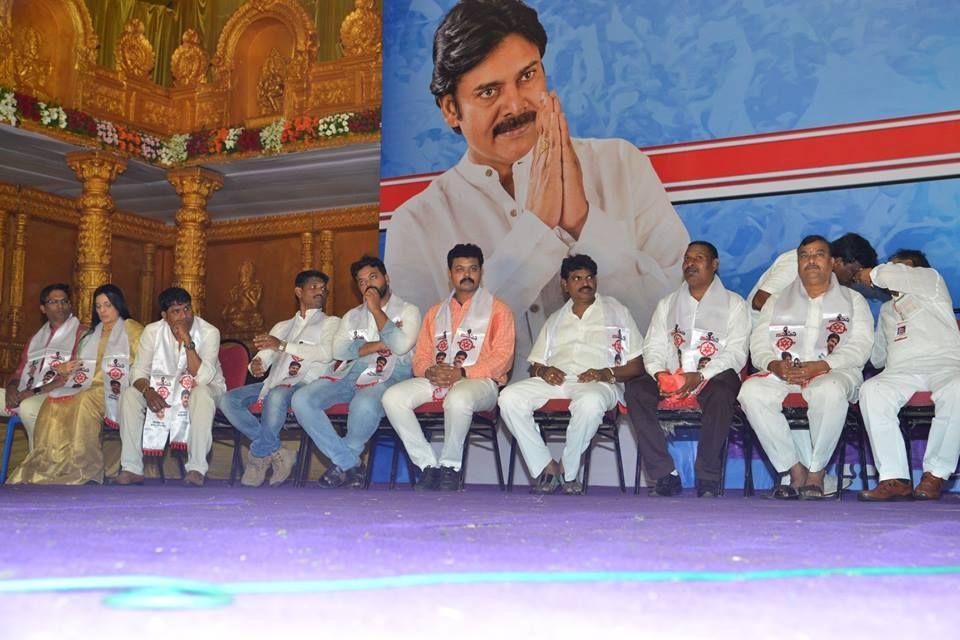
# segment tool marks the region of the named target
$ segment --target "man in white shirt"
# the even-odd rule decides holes
[[[832,269],[833,259],[829,242],[821,236],[804,237],[798,249],[798,277],[787,287],[767,300],[751,336],[750,348],[753,365],[762,372],[744,382],[739,395],[739,401],[765,452],[778,473],[790,475],[790,484],[776,487],[774,497],[782,499],[822,498],[825,471],[843,429],[849,402],[854,401],[862,379],[862,368],[869,356],[873,341],[873,319],[865,299],[856,291],[840,285]],[[797,448],[782,409],[782,402],[789,393],[801,393],[807,403],[811,450]],[[840,335],[840,343],[828,354],[827,341],[831,334]]]
[[[448,292],[443,257],[448,247],[467,241],[479,245],[486,256],[485,286],[514,310],[517,341],[514,375],[522,377],[526,369],[523,359],[548,315],[565,302],[555,285],[558,265],[566,255],[593,254],[610,295],[622,301],[644,328],[657,301],[670,290],[679,275],[681,258],[689,238],[648,158],[631,143],[620,139],[572,139],[557,96],[548,92],[542,59],[548,39],[535,11],[518,0],[464,0],[451,9],[435,32],[432,92],[447,124],[463,135],[469,148],[459,163],[394,212],[388,234],[385,257],[397,291],[424,311]]]
[[[159,299],[162,319],[147,325],[142,332],[136,360],[131,369],[132,384],[122,393],[120,406],[121,470],[115,480],[117,485],[143,484],[143,461],[145,436],[157,445],[161,454],[168,435],[172,444],[186,445],[188,454],[184,483],[193,486],[203,486],[208,465],[207,457],[212,447],[212,425],[218,399],[227,390],[219,359],[220,333],[218,329],[192,313],[190,294],[182,288],[172,287],[161,292]],[[183,389],[189,390],[189,403],[181,417],[174,404],[180,398]],[[172,424],[171,417],[186,421],[185,440],[175,441],[184,424]],[[157,420],[146,419],[151,428],[147,434],[145,419],[148,411]],[[170,388],[157,380],[176,381]]]
[[[298,421],[322,453],[333,463],[319,480],[320,488],[360,487],[365,477],[365,470],[360,459],[367,442],[377,429],[384,414],[382,399],[384,392],[397,382],[410,378],[412,353],[420,326],[420,311],[391,292],[390,278],[382,261],[377,257],[365,256],[351,265],[351,274],[363,298],[363,303],[348,312],[343,318],[333,340],[333,356],[342,363],[331,375],[312,382],[294,393],[291,403]],[[338,403],[349,403],[346,433],[342,438],[334,428],[325,411]]]
[[[72,312],[71,293],[69,285],[57,283],[45,286],[40,292],[40,310],[47,320],[24,346],[18,366],[8,379],[5,388],[0,391],[0,407],[5,415],[18,414],[28,436],[28,449],[33,450],[33,433],[40,410],[50,392],[65,385],[70,376],[82,363],[72,357],[79,339],[87,329]]]
[[[245,486],[259,486],[264,482],[267,470],[271,470],[271,486],[279,486],[288,478],[296,462],[296,454],[282,446],[279,433],[285,423],[293,394],[297,390],[333,370],[333,337],[339,325],[339,318],[326,315],[323,310],[327,299],[329,277],[321,271],[307,270],[296,275],[294,292],[299,304],[299,311],[290,319],[276,324],[269,333],[255,336],[254,343],[258,351],[248,367],[253,377],[262,378],[270,371],[266,381],[232,389],[221,398],[218,406],[230,423],[251,440],[250,454],[241,482]],[[261,413],[259,419],[249,410],[252,406]]]
[[[622,383],[642,373],[642,335],[628,309],[614,298],[597,294],[597,264],[587,254],[564,258],[561,268],[561,289],[570,297],[564,306],[550,316],[539,334],[528,359],[531,377],[509,385],[501,392],[499,404],[504,422],[517,440],[529,471],[538,478],[533,493],[553,493],[560,490],[569,495],[582,494],[582,485],[577,479],[582,455],[586,451],[606,412],[614,409],[623,398]],[[570,399],[570,417],[561,462],[554,460],[538,429],[532,414],[550,399]]]
[[[716,273],[720,264],[716,246],[704,241],[694,241],[688,246],[683,263],[684,282],[679,290],[662,299],[657,305],[643,344],[643,361],[646,372],[627,383],[625,396],[628,415],[637,433],[638,449],[649,476],[657,482],[649,491],[651,496],[667,496],[679,494],[682,489],[681,480],[667,448],[666,438],[658,420],[658,403],[665,397],[681,406],[694,396],[702,412],[700,435],[695,466],[697,494],[701,497],[719,495],[723,452],[740,388],[740,372],[746,364],[750,321],[745,301],[738,295],[725,289]],[[679,374],[684,377],[680,387],[668,392],[666,383],[673,377],[679,385]]]
[[[890,262],[860,273],[859,281],[866,286],[879,286],[891,292],[893,299],[882,305],[871,360],[875,367],[886,368],[861,386],[859,402],[879,476],[879,484],[875,489],[861,492],[857,498],[863,501],[918,500],[939,500],[944,483],[956,469],[960,450],[960,336],[948,287],[938,272],[931,268],[924,254],[913,250],[900,250],[891,257]],[[899,427],[898,412],[916,391],[931,391],[935,407],[935,416],[931,423],[923,465],[923,477],[914,491],[910,477],[907,454]]]
[[[847,233],[830,243],[833,272],[842,286],[856,285],[855,277],[861,269],[870,269],[877,265],[877,253],[866,239],[856,233]],[[751,306],[751,316],[755,327],[761,309],[768,298],[791,284],[797,276],[797,250],[791,250],[781,254],[762,275],[746,299]]]

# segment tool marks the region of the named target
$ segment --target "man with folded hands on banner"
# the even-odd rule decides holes
[[[869,269],[877,265],[877,253],[866,239],[855,233],[847,233],[830,243],[832,259],[832,270],[839,283],[844,286],[857,286],[856,277],[860,269]],[[774,262],[762,275],[746,299],[751,306],[751,316],[755,326],[765,302],[772,294],[777,293],[788,286],[796,279],[797,269],[797,251],[789,250],[778,256]],[[870,291],[868,286],[864,291]]]
[[[413,363],[413,378],[398,384],[384,394],[383,403],[386,415],[402,440],[410,459],[422,471],[415,490],[459,490],[463,451],[474,413],[496,408],[498,389],[506,383],[512,363],[515,338],[514,317],[509,307],[482,286],[484,258],[480,248],[471,244],[457,244],[447,254],[448,275],[453,289],[446,298],[429,309],[419,333]],[[444,443],[439,458],[425,437],[415,413],[417,406],[433,401],[442,401],[444,417]]]
[[[623,400],[623,383],[642,373],[642,336],[629,310],[613,297],[597,294],[597,263],[586,254],[564,258],[560,271],[560,286],[569,299],[562,307],[551,315],[540,332],[529,356],[531,378],[508,385],[501,394],[499,404],[504,421],[517,440],[529,471],[538,477],[532,493],[553,493],[560,491],[569,495],[582,494],[583,486],[577,479],[582,456],[598,429],[605,413],[617,407]],[[570,417],[561,462],[554,460],[538,429],[533,413],[551,399],[570,399]],[[616,365],[618,355],[623,364]]]
[[[254,336],[254,345],[259,349],[249,366],[250,373],[257,378],[267,376],[264,381],[240,387],[227,392],[219,401],[219,408],[231,424],[251,440],[249,457],[240,483],[245,486],[258,487],[264,482],[267,471],[271,471],[270,486],[279,486],[288,478],[296,462],[296,453],[282,446],[279,434],[285,423],[293,394],[299,389],[333,370],[333,339],[340,322],[339,318],[326,315],[323,310],[327,299],[329,278],[324,272],[306,269],[295,276],[294,291],[299,308],[291,319],[277,323],[268,333]],[[251,410],[260,412],[259,419]]]
[[[168,439],[172,448],[187,449],[185,485],[203,486],[208,465],[207,457],[212,447],[212,425],[218,399],[227,389],[219,360],[220,334],[218,329],[192,312],[190,294],[182,288],[172,287],[160,292],[159,301],[162,319],[146,326],[141,335],[138,352],[131,371],[132,385],[122,392],[120,406],[121,470],[115,480],[117,485],[143,484],[143,458],[144,454],[162,456]],[[183,390],[191,392],[186,408],[181,401]]]
[[[858,496],[861,501],[920,500],[939,500],[944,484],[956,469],[960,452],[960,337],[950,293],[944,280],[937,271],[931,268],[924,254],[915,250],[900,250],[891,257],[890,262],[860,272],[858,279],[863,285],[881,287],[889,291],[894,298],[882,305],[871,360],[875,367],[885,367],[882,372],[865,382],[861,388],[859,402],[879,475],[879,483],[875,489],[861,492]],[[931,391],[935,409],[923,462],[923,476],[914,491],[907,456],[897,413],[917,391]]]
[[[18,414],[28,435],[29,449],[33,450],[33,434],[39,412],[50,392],[64,385],[81,363],[72,357],[80,337],[86,332],[86,328],[72,312],[70,287],[65,284],[50,284],[42,289],[40,296],[40,310],[47,320],[24,347],[17,369],[9,377],[0,402],[0,406],[6,415]]]
[[[365,478],[365,470],[360,457],[368,441],[377,429],[384,414],[381,399],[385,391],[397,382],[410,377],[412,353],[420,323],[420,312],[415,306],[404,301],[391,291],[390,279],[380,258],[365,256],[351,265],[351,273],[364,302],[345,314],[333,338],[333,357],[342,362],[332,373],[297,390],[291,401],[297,419],[321,452],[332,462],[318,482],[321,488],[361,487]],[[333,405],[349,402],[346,433],[342,438],[334,428],[326,412]]]
[[[386,262],[395,275],[396,290],[423,309],[448,293],[440,250],[466,240],[479,245],[486,256],[485,288],[514,310],[517,341],[513,376],[526,375],[525,357],[548,315],[565,302],[556,286],[557,268],[563,257],[574,254],[593,254],[610,295],[621,301],[644,328],[658,300],[670,291],[679,274],[683,251],[690,240],[647,156],[630,142],[619,139],[580,139],[572,137],[561,101],[548,87],[543,60],[548,38],[535,10],[518,0],[462,0],[448,12],[434,34],[432,92],[446,124],[463,136],[468,148],[462,159],[394,212],[387,235]]]
[[[643,458],[648,476],[657,483],[649,491],[650,496],[670,496],[682,492],[681,480],[667,448],[667,440],[658,420],[657,409],[660,401],[675,409],[699,405],[702,412],[700,434],[695,465],[697,495],[713,497],[719,494],[724,447],[740,388],[740,372],[746,363],[750,328],[750,317],[745,301],[738,295],[725,289],[717,273],[720,263],[715,245],[704,241],[694,241],[688,246],[683,263],[684,282],[679,290],[662,299],[657,305],[643,344],[643,361],[646,372],[627,383],[625,395],[628,414],[637,434],[639,455]]]
[[[832,269],[834,263],[830,244],[823,236],[812,235],[804,238],[798,248],[798,276],[793,283],[768,299],[751,334],[750,348],[753,365],[762,372],[750,377],[742,386],[738,399],[769,460],[779,474],[789,473],[789,485],[776,486],[772,496],[779,499],[822,498],[826,468],[840,438],[850,402],[856,401],[858,387],[863,383],[862,368],[868,359],[873,342],[873,318],[864,297],[848,287],[841,286]],[[782,409],[782,401],[789,393],[801,393],[808,406],[807,412],[811,449],[797,448]],[[840,336],[839,344],[829,354],[827,342],[831,333]],[[787,352],[794,362],[780,357]]]

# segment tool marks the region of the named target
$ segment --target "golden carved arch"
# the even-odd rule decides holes
[[[230,120],[238,121],[261,115],[257,99],[257,87],[261,69],[273,48],[277,48],[287,61],[282,110],[283,115],[296,115],[304,108],[307,90],[306,86],[310,64],[315,60],[317,51],[317,35],[312,19],[298,0],[252,0],[235,11],[222,30],[212,62],[214,83],[230,93]]]
[[[0,39],[0,59],[15,60],[9,71],[11,77],[2,79],[10,81],[19,89],[37,96],[55,99],[71,107],[81,103],[79,74],[95,63],[98,42],[91,16],[84,0],[0,0],[0,30],[6,30],[10,37]]]

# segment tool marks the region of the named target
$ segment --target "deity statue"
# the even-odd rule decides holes
[[[116,63],[118,71],[127,76],[137,78],[146,79],[153,69],[155,62],[155,56],[154,49],[145,35],[145,28],[143,22],[138,19],[133,19],[124,24],[124,32],[119,41],[116,54],[117,58]]]
[[[273,48],[267,58],[261,70],[257,88],[257,100],[261,110],[261,114],[276,114],[281,113],[283,105],[284,89],[284,69],[287,63],[277,48]]]
[[[34,90],[36,92],[40,92],[45,84],[50,73],[52,66],[49,60],[41,56],[41,37],[33,27],[26,27],[20,42],[19,50],[15,58],[17,83],[22,87]]]
[[[374,0],[355,0],[355,10],[346,16],[341,26],[340,35],[344,56],[351,56],[375,53],[379,54],[382,50],[382,22],[381,18],[374,9]]]
[[[240,267],[239,274],[240,282],[230,288],[230,301],[223,307],[222,315],[229,329],[240,331],[250,331],[263,330],[264,320],[259,308],[263,287],[259,280],[255,278],[253,261],[245,260]]]
[[[174,78],[175,87],[193,87],[206,82],[206,72],[209,65],[209,57],[205,50],[201,47],[199,34],[193,29],[188,29],[183,33],[181,44],[174,52],[171,59],[171,71]]]

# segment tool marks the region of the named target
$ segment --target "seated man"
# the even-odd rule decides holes
[[[872,343],[873,318],[865,299],[856,291],[840,285],[832,270],[833,260],[830,245],[821,235],[804,237],[798,249],[798,276],[792,284],[767,300],[751,336],[750,347],[753,365],[763,373],[754,375],[742,385],[739,401],[766,454],[778,473],[790,473],[790,484],[776,487],[773,496],[781,499],[822,498],[826,467],[842,433],[849,402],[856,399],[857,390],[863,380],[861,369],[869,356]],[[782,402],[789,393],[801,393],[807,404],[812,453],[797,447],[782,409]],[[832,334],[840,335],[840,343],[828,354],[827,339]]]
[[[832,259],[831,268],[842,286],[856,285],[855,277],[860,269],[869,269],[877,265],[877,253],[866,239],[856,233],[848,233],[830,243]],[[767,299],[773,294],[777,293],[788,286],[795,280],[797,272],[797,251],[791,250],[781,254],[762,275],[746,299],[750,305],[754,327],[759,317],[759,313]]]
[[[458,244],[447,253],[447,263],[453,290],[449,296],[429,309],[418,337],[413,364],[414,377],[397,385],[384,394],[383,403],[386,415],[402,440],[410,459],[422,471],[416,490],[458,490],[464,445],[475,412],[492,410],[496,406],[499,387],[505,384],[512,365],[515,336],[514,319],[509,307],[482,287],[483,255],[479,247],[471,244]],[[439,459],[424,435],[414,411],[420,404],[442,400],[444,415],[444,444]]]
[[[261,379],[270,370],[266,381],[233,389],[220,398],[219,407],[228,420],[251,440],[250,455],[240,483],[246,486],[259,486],[263,483],[267,470],[271,470],[271,486],[279,486],[288,478],[296,462],[296,454],[281,445],[279,433],[286,420],[292,396],[296,390],[331,372],[333,368],[333,337],[339,325],[339,318],[328,316],[322,311],[327,298],[329,277],[321,271],[307,270],[296,275],[294,292],[299,304],[299,311],[289,320],[277,323],[268,334],[255,336],[254,343],[259,350],[249,365],[250,374]],[[250,405],[258,405],[260,412],[259,420],[249,409]]]
[[[662,299],[657,305],[643,344],[643,361],[646,371],[628,383],[625,394],[629,417],[637,433],[638,450],[646,465],[648,477],[657,480],[649,495],[670,496],[681,492],[681,480],[667,449],[667,442],[657,416],[658,401],[665,396],[681,400],[695,395],[702,411],[701,426],[695,469],[698,496],[717,496],[720,490],[723,446],[728,434],[740,386],[740,372],[746,363],[750,316],[743,297],[727,290],[716,273],[719,267],[718,250],[709,242],[695,241],[687,247],[683,264],[684,281],[679,290]],[[676,373],[683,373],[683,384],[674,391],[667,391],[664,384]]]
[[[9,377],[0,402],[0,409],[5,407],[7,416],[15,413],[19,416],[27,432],[29,448],[33,450],[33,434],[38,414],[49,392],[63,386],[81,362],[72,358],[79,339],[87,329],[72,312],[70,286],[63,284],[52,284],[43,288],[40,294],[40,310],[47,320],[24,347],[17,369]]]
[[[329,377],[319,379],[301,388],[294,393],[291,403],[297,419],[319,449],[332,463],[318,482],[322,488],[355,487],[362,485],[366,473],[359,457],[384,416],[381,400],[384,393],[390,386],[409,377],[413,348],[420,322],[420,311],[391,292],[389,278],[382,261],[375,257],[365,256],[351,265],[351,274],[363,298],[363,303],[348,312],[343,318],[333,339],[333,356],[342,363]],[[342,437],[337,433],[325,412],[334,404],[349,402],[346,436]]]
[[[624,395],[621,383],[642,373],[642,336],[628,309],[614,298],[597,294],[597,264],[588,256],[582,254],[565,258],[561,266],[561,288],[570,299],[548,318],[529,355],[531,378],[508,385],[501,394],[499,403],[504,421],[517,440],[529,471],[538,477],[532,493],[553,493],[560,490],[567,494],[582,494],[583,486],[577,479],[582,455],[586,451],[606,412],[615,408]],[[553,460],[533,418],[533,413],[551,399],[570,399],[570,417],[561,463]]]
[[[188,455],[184,483],[191,486],[203,486],[208,465],[207,458],[212,446],[212,425],[218,398],[227,390],[219,359],[220,333],[217,328],[192,313],[190,294],[182,288],[172,287],[160,292],[159,301],[162,319],[146,326],[142,332],[136,359],[131,369],[132,385],[122,392],[120,406],[121,470],[115,480],[117,485],[143,484],[143,455],[162,455],[168,438],[172,447],[186,448]],[[177,402],[184,390],[190,392],[186,402]]]
[[[871,359],[875,367],[886,367],[883,371],[863,384],[859,401],[880,481],[875,489],[861,492],[857,498],[863,501],[881,501],[910,499],[939,500],[944,483],[956,469],[960,452],[960,336],[948,287],[938,272],[931,268],[921,251],[901,250],[891,257],[890,262],[861,272],[859,279],[865,285],[874,285],[889,290],[894,298],[882,305]],[[899,426],[898,413],[916,391],[931,391],[935,409],[923,462],[923,477],[913,491],[906,451]]]

